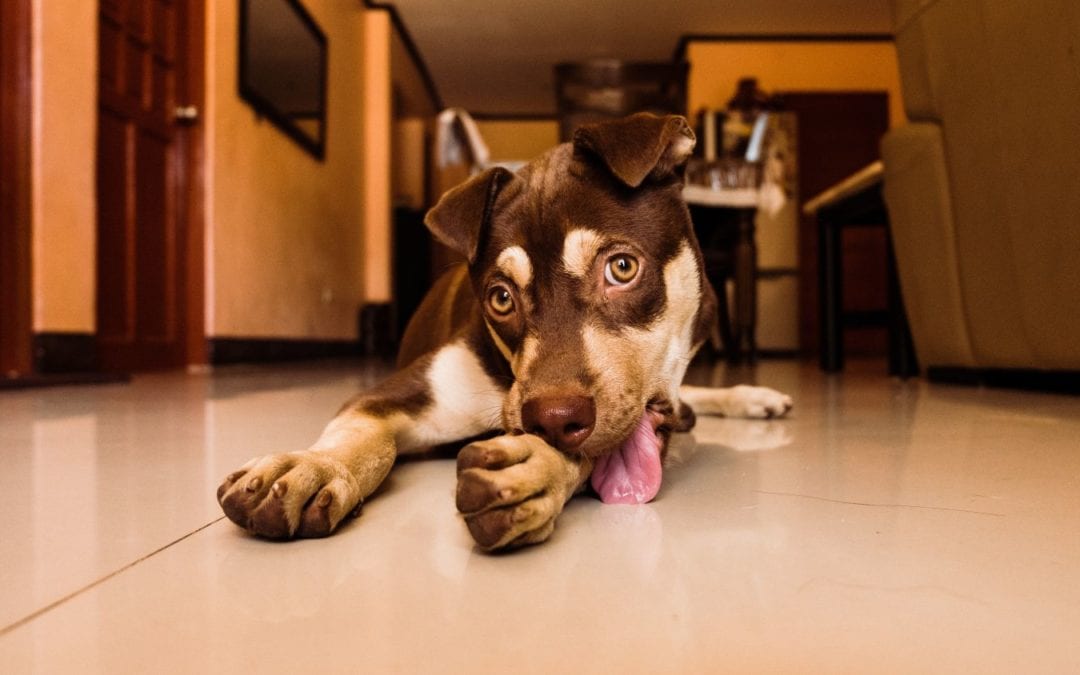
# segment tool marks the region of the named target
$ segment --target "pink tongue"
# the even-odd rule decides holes
[[[660,457],[661,443],[655,432],[659,421],[654,414],[647,411],[642,417],[630,438],[617,451],[599,458],[591,474],[591,483],[604,503],[625,504],[645,503],[652,500],[658,492],[662,481],[662,469]]]

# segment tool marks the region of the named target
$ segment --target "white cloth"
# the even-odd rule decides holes
[[[489,167],[490,153],[475,122],[467,111],[461,108],[447,108],[438,115],[436,132],[437,162],[440,169],[450,165],[467,163],[471,157],[472,162],[470,173],[476,173]],[[459,127],[455,122],[460,122],[460,129],[464,129],[464,139],[458,131]]]

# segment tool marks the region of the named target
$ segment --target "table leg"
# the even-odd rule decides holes
[[[755,241],[755,209],[740,209],[738,213],[738,238],[735,249],[735,313],[734,348],[729,358],[734,361],[741,361],[744,357],[753,362],[756,358],[756,344],[757,286],[756,282],[757,252]]]
[[[819,214],[818,222],[819,230],[819,290],[821,343],[820,348],[820,368],[826,372],[838,372],[843,369],[842,300],[842,263],[841,228],[829,218]]]

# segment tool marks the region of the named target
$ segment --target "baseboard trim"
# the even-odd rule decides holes
[[[79,372],[42,375],[36,374],[13,378],[0,378],[0,390],[12,390],[49,387],[118,384],[124,384],[130,382],[130,376],[125,373],[93,372]]]
[[[926,369],[927,380],[934,383],[1011,389],[1070,394],[1080,394],[1080,371],[1062,370],[1010,369],[985,369],[965,367],[933,366]]]
[[[96,336],[92,333],[72,332],[40,332],[33,335],[33,351],[34,371],[37,376],[54,375],[66,375],[76,373],[93,373],[99,370]]]
[[[207,342],[207,351],[209,365],[226,365],[246,363],[272,363],[332,358],[355,357],[361,355],[357,340],[330,340],[296,339],[221,337],[208,337]]]

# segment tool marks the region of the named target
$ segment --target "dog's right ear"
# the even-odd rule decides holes
[[[470,264],[474,263],[481,248],[497,197],[503,186],[514,178],[514,174],[501,167],[494,167],[475,176],[445,193],[425,217],[424,223],[437,239],[455,251],[464,255]]]
[[[676,115],[658,116],[646,111],[620,119],[585,125],[576,130],[573,139],[575,149],[594,155],[602,161],[616,178],[629,187],[637,188],[648,178],[660,178],[672,175],[689,157],[697,140],[685,117]]]

